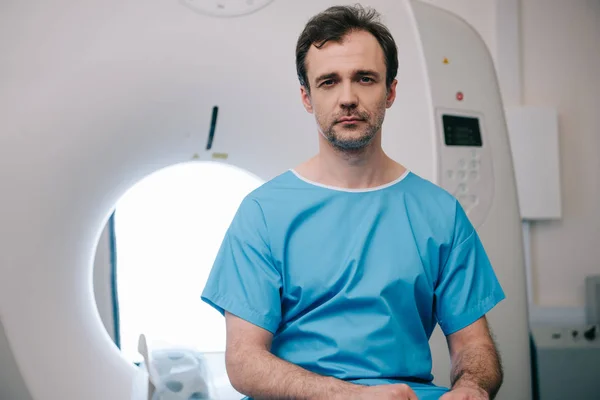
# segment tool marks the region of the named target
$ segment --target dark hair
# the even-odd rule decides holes
[[[391,34],[385,25],[379,21],[380,14],[372,8],[364,8],[359,4],[352,6],[333,6],[314,16],[310,19],[299,37],[296,48],[296,67],[300,84],[308,90],[310,89],[306,74],[306,56],[312,44],[319,49],[329,41],[340,42],[350,31],[367,31],[375,37],[383,49],[387,71],[386,76],[386,86],[388,90],[396,76],[398,68],[397,49],[396,44]]]

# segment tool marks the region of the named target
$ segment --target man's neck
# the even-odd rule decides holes
[[[387,184],[399,178],[406,170],[403,166],[388,157],[383,150],[379,140],[374,140],[370,145],[360,151],[343,151],[332,147],[328,142],[320,142],[320,150],[317,155],[296,168],[296,172],[308,179],[328,186],[358,189],[371,188]]]

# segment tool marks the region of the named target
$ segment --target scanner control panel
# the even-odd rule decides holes
[[[494,182],[491,153],[486,139],[484,121],[481,115],[445,110],[438,110],[437,120],[440,145],[440,167],[439,174],[441,186],[457,198],[475,227],[481,226],[493,201]]]

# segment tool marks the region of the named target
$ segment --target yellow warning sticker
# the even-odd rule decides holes
[[[226,153],[213,153],[212,156],[213,159],[226,159],[228,158],[228,154]]]

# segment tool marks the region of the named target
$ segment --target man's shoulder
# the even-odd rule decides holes
[[[457,199],[448,191],[434,182],[412,173],[403,193],[403,205],[414,229],[419,228],[423,234],[431,234],[439,237],[441,242],[451,241],[455,234],[457,223],[462,224],[462,211],[461,206]]]
[[[243,208],[248,208],[248,207],[260,209],[264,212],[264,208],[268,208],[273,204],[277,205],[286,204],[290,198],[294,196],[295,189],[297,189],[297,183],[294,179],[293,172],[287,170],[267,180],[247,193],[242,200],[240,207]]]
[[[273,198],[275,196],[281,196],[286,194],[289,189],[293,189],[295,181],[293,178],[293,174],[289,169],[271,178],[266,181],[248,193],[246,198],[260,202],[264,200]]]
[[[440,208],[448,210],[455,210],[458,201],[452,194],[442,187],[435,183],[411,171],[409,175],[410,178],[406,192],[407,196],[412,198],[425,206],[429,207]]]

